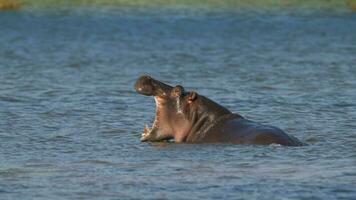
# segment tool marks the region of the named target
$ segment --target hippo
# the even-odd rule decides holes
[[[226,143],[256,145],[265,145],[276,144],[290,146],[301,146],[304,144],[296,138],[287,134],[279,128],[272,126],[258,123],[245,118],[238,114],[232,112],[210,99],[193,91],[185,91],[184,87],[180,85],[174,87],[154,79],[149,76],[141,76],[136,82],[134,88],[138,94],[154,97],[156,105],[156,115],[152,127],[148,129],[147,124],[141,136],[141,142],[154,142],[174,140],[175,143]]]

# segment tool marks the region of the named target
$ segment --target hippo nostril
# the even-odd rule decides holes
[[[150,80],[152,79],[150,76],[146,75],[141,78],[145,79]]]

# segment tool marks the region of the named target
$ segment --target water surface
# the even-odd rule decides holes
[[[170,10],[106,9],[77,8],[58,10],[28,10],[0,13],[0,199],[219,199],[356,199],[356,102],[356,15],[342,12],[244,12],[174,9]],[[133,89],[134,82],[141,74],[147,74],[173,85],[180,84],[212,99],[233,111],[255,121],[280,127],[310,145],[298,148],[272,146],[165,144],[140,143],[139,139],[144,123],[151,123],[154,115],[154,99],[136,94]]]

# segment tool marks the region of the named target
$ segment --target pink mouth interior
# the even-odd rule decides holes
[[[163,105],[162,104],[163,99],[159,97],[155,96],[154,99],[155,99],[156,107],[155,116],[154,121],[152,125],[152,129],[151,127],[152,130],[156,128],[157,129],[159,128],[160,114],[161,114],[160,112],[162,108]]]

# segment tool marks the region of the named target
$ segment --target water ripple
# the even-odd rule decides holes
[[[354,100],[356,92],[355,67],[355,15],[341,13],[318,13],[222,12],[157,11],[153,12],[126,10],[98,10],[85,8],[77,10],[63,10],[53,12],[40,10],[0,13],[1,30],[0,35],[0,129],[0,194],[5,199],[78,199],[82,198],[127,199],[178,199],[186,196],[192,199],[319,199],[352,199],[355,195],[355,158],[356,136],[354,123],[356,116]],[[143,74],[147,74],[173,85],[179,84],[210,98],[250,119],[280,127],[310,145],[298,148],[291,148],[274,145],[266,146],[207,144],[141,143],[139,139],[143,124],[152,121],[155,107],[153,99],[136,94],[133,88],[136,78]]]

